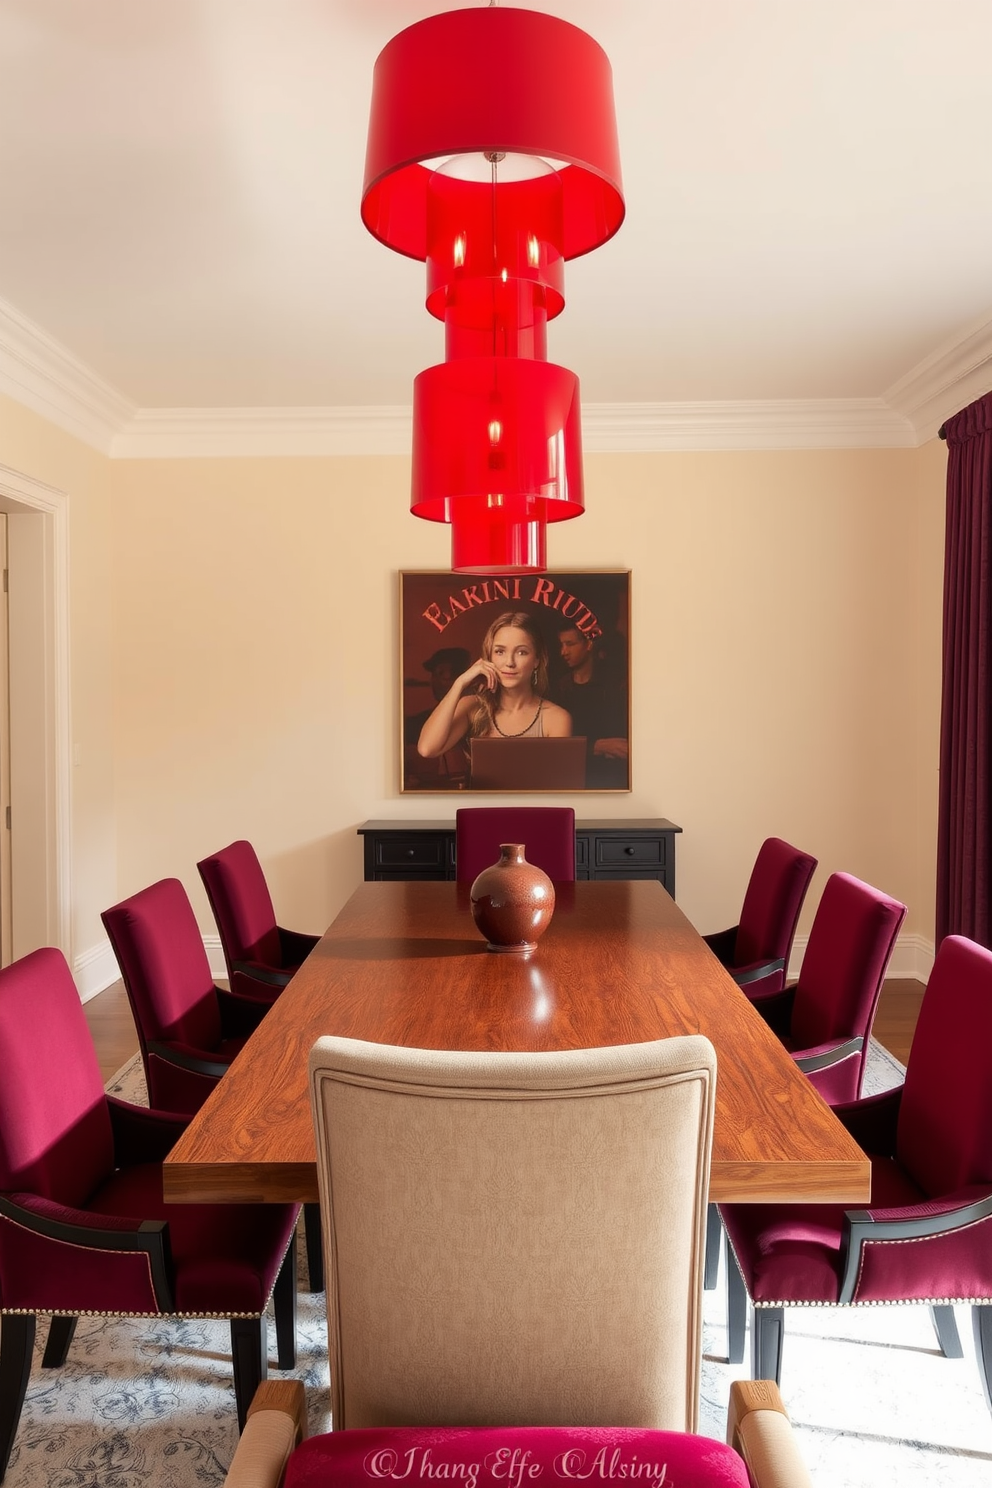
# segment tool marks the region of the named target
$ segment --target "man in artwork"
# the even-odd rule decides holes
[[[604,640],[595,641],[587,637],[574,625],[560,628],[558,635],[560,657],[566,669],[554,692],[555,699],[573,716],[573,734],[587,737],[587,789],[629,789],[628,740],[628,706],[625,679],[617,676],[609,661]]]
[[[436,651],[422,663],[423,669],[429,673],[432,698],[431,706],[415,714],[408,715],[404,721],[405,784],[407,789],[419,786],[423,788],[454,787],[464,782],[467,774],[467,754],[460,744],[436,760],[426,761],[419,757],[416,747],[422,729],[437,703],[448,691],[453,681],[469,664],[471,658],[468,650],[462,647],[446,647]]]

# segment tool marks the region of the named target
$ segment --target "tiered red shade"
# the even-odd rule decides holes
[[[563,261],[597,247],[618,230],[623,212],[609,61],[596,43],[573,25],[536,12],[493,7],[448,12],[420,22],[394,37],[376,60],[362,214],[368,228],[392,249],[427,261],[427,310],[445,324],[445,363],[426,370],[415,380],[412,499],[414,514],[453,525],[452,568],[469,572],[526,572],[546,569],[546,523],[580,515],[583,505],[578,379],[567,370],[547,362],[546,327],[564,309]]]
[[[545,524],[579,515],[583,509],[580,410],[578,380],[572,372],[543,360],[479,357],[447,362],[423,371],[414,382],[412,511],[421,517],[453,524],[453,570],[524,572],[546,569]]]

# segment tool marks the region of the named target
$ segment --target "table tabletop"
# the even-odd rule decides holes
[[[328,1034],[410,1047],[502,1051],[545,1051],[632,1043],[701,1032],[715,1045],[718,1071],[710,1198],[715,1201],[831,1202],[862,1205],[870,1199],[869,1162],[667,893],[657,881],[624,881],[559,884],[553,922],[532,953],[493,954],[473,925],[467,888],[450,882],[365,882],[357,889],[188,1127],[164,1164],[164,1197],[174,1202],[250,1202],[317,1201],[315,1148],[308,1095],[307,1055],[317,1037]]]

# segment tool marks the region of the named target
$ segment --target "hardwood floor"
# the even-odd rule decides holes
[[[91,1031],[103,1078],[105,1082],[139,1050],[139,1044],[123,981],[118,981],[84,1004],[84,1012]]]
[[[873,1027],[873,1035],[889,1052],[903,1064],[907,1062],[925,988],[923,983],[913,980],[890,979],[884,983]]]
[[[138,1049],[138,1041],[123,983],[118,981],[83,1006],[94,1040],[104,1080],[108,1080]],[[884,984],[873,1029],[875,1038],[902,1063],[906,1063],[924,989],[923,984],[915,981],[892,979]]]

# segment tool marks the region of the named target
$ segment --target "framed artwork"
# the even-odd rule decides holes
[[[401,747],[401,791],[408,792],[630,791],[630,571],[562,572],[514,576],[412,571],[400,573]]]

